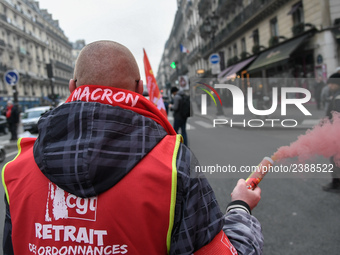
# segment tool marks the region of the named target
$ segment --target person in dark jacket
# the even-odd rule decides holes
[[[143,86],[136,61],[130,51],[123,45],[110,41],[97,41],[84,47],[77,59],[73,79],[69,81],[70,96],[64,104],[44,114],[38,124],[39,138],[22,138],[19,144],[22,148],[22,154],[4,167],[2,175],[6,193],[6,213],[3,246],[4,255],[19,254],[14,251],[26,250],[27,254],[48,252],[53,249],[63,255],[67,251],[85,249],[89,251],[104,249],[108,252],[119,251],[123,254],[193,254],[210,244],[226,250],[226,243],[222,243],[219,234],[226,235],[231,243],[226,254],[235,254],[235,248],[239,254],[262,254],[263,238],[260,222],[250,213],[260,200],[261,189],[248,190],[244,179],[239,180],[232,193],[231,200],[226,215],[222,213],[212,189],[204,175],[194,170],[200,164],[191,150],[182,143],[165,116],[152,104],[142,96]],[[154,229],[164,228],[164,224],[157,224],[170,213],[170,221],[166,221],[165,227],[169,226],[167,233],[153,231],[145,234],[146,228]],[[162,249],[163,253],[150,252],[146,247]],[[165,189],[170,191],[164,198],[158,199]],[[154,241],[165,234],[168,238],[160,242]],[[167,215],[156,214],[155,209],[163,210]],[[155,188],[164,182],[171,185]],[[170,196],[171,203],[163,203]],[[41,182],[31,184],[36,181],[36,176]],[[136,251],[135,246],[141,249]]]
[[[340,112],[340,73],[335,73],[331,75],[327,81],[327,85],[328,85],[332,94],[331,97],[330,103],[329,103],[326,115],[331,120],[333,116],[332,115],[333,112]],[[340,168],[339,164],[334,161],[334,157],[331,157],[330,161],[333,164],[332,181],[323,187],[324,191],[340,193]]]
[[[316,79],[314,86],[314,96],[316,103],[318,111],[319,110],[321,109],[321,96],[322,90],[325,85],[323,81],[321,76],[318,76]]]
[[[186,126],[187,118],[184,118],[180,112],[184,110],[181,107],[181,103],[183,99],[184,91],[180,90],[176,87],[172,87],[171,89],[171,93],[173,97],[173,104],[169,105],[171,111],[173,111],[174,121],[173,126],[176,133],[178,133],[179,129],[181,129],[181,135],[183,136],[184,144],[187,145],[187,139]]]
[[[5,112],[9,129],[11,136],[10,141],[15,141],[18,139],[17,134],[18,125],[19,121],[19,111],[17,106],[13,104],[12,100],[7,102],[6,112]]]

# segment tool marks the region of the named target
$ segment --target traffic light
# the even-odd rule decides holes
[[[170,64],[171,68],[176,69],[176,62],[173,62]]]

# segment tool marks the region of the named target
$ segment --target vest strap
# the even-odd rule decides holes
[[[5,182],[5,177],[4,177],[6,166],[10,163],[16,160],[19,155],[20,155],[22,151],[21,147],[22,148],[21,142],[23,138],[19,138],[17,142],[18,152],[16,156],[13,160],[6,163],[3,168],[1,174],[3,187],[4,187],[5,194],[8,204],[10,204],[8,192],[7,186]],[[36,138],[26,138],[30,141],[34,141]]]
[[[181,135],[176,135],[176,139],[172,160],[172,181],[171,196],[170,213],[169,226],[167,236],[167,252],[169,255],[171,243],[171,236],[174,223],[175,209],[176,202],[177,186],[177,156],[180,144],[182,139]]]

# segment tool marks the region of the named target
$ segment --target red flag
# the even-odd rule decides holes
[[[149,61],[147,55],[145,51],[145,49],[143,49],[144,55],[143,62],[144,60],[144,66],[146,79],[147,87],[149,95],[149,100],[164,114],[167,118],[167,116],[163,100],[161,95],[155,78]]]

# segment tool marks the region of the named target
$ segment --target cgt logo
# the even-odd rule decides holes
[[[46,207],[45,220],[47,221],[51,221],[53,216],[53,220],[64,219],[75,219],[92,221],[96,221],[97,203],[97,197],[87,198],[81,198],[67,192],[66,192],[54,184],[50,182],[49,187]]]
[[[287,115],[287,105],[291,104],[296,106],[304,115],[313,115],[302,105],[307,102],[311,99],[311,95],[310,91],[304,88],[292,87],[282,87],[280,93],[281,91],[281,115],[283,116]],[[215,88],[223,89],[227,89],[231,92],[233,100],[233,115],[244,115],[245,111],[245,98],[242,90],[238,87],[234,85],[226,84],[216,84]],[[249,111],[255,115],[262,116],[267,116],[275,112],[277,108],[278,104],[278,88],[274,87],[272,89],[272,105],[270,109],[260,110],[255,108],[253,104],[253,88],[248,86],[247,91],[247,104]],[[207,106],[206,95],[202,94],[201,99],[201,114],[206,116],[207,112]],[[288,95],[289,93],[304,94],[304,98],[289,98]],[[215,90],[211,86],[201,83],[205,86],[209,88],[213,91],[219,99],[222,106],[221,99]],[[216,102],[211,94],[207,90],[200,88],[209,94],[213,99],[216,106]]]

